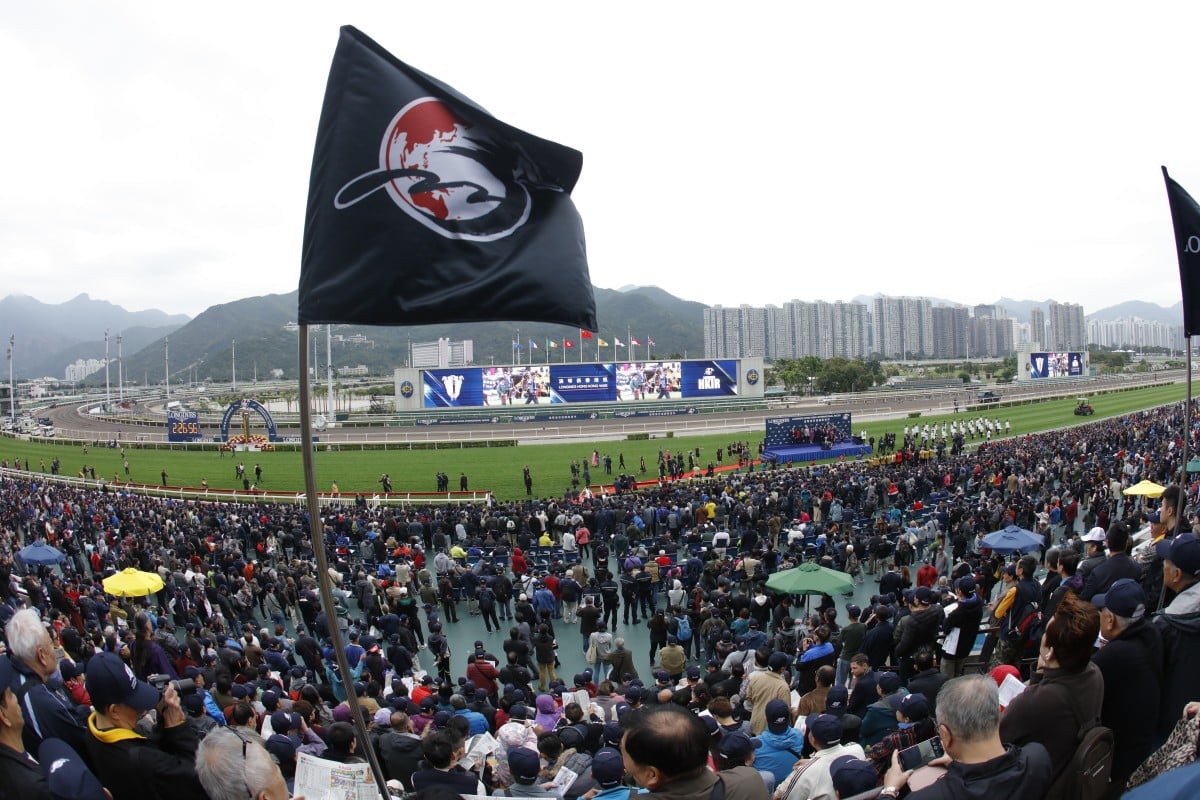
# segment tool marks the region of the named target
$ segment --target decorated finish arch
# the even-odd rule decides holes
[[[269,442],[278,442],[277,428],[269,412],[264,406],[254,399],[246,398],[230,404],[225,411],[221,423],[221,439],[225,442],[230,441],[230,427],[235,417],[239,417],[239,425],[245,425],[250,413],[257,413],[266,425]]]

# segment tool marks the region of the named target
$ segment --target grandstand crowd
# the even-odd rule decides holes
[[[1200,717],[1200,572],[1196,482],[1183,471],[1183,404],[1051,432],[985,440],[974,449],[930,447],[928,432],[906,431],[892,458],[793,468],[774,465],[564,497],[392,509],[357,501],[324,510],[324,539],[339,602],[332,620],[321,607],[306,513],[296,506],[171,501],[101,488],[82,490],[27,471],[0,477],[0,617],[6,653],[0,661],[0,797],[230,798],[290,796],[300,754],[351,764],[373,749],[393,790],[424,796],[472,795],[745,800],[870,797],[1140,797],[1179,784],[1200,792],[1196,752]],[[825,593],[810,604],[765,588],[770,575],[810,561],[878,587],[864,608]],[[101,581],[128,567],[159,575],[164,587],[141,598],[107,595]],[[1025,554],[993,551],[982,538],[1011,525],[1032,533],[1038,543]],[[55,568],[26,564],[15,554],[37,538],[60,550],[66,560]],[[344,631],[354,693],[348,700],[328,637],[334,624]],[[453,652],[446,627],[463,624],[506,639],[479,638],[469,652]],[[588,667],[568,677],[557,672],[568,647],[583,653]],[[1158,500],[1124,493],[1144,479],[1166,486]],[[630,626],[649,630],[649,653],[625,646]],[[369,742],[356,739],[354,713],[368,720]]]

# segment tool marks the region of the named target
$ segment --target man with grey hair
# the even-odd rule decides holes
[[[15,613],[5,628],[14,675],[13,690],[21,707],[24,720],[23,740],[27,751],[36,757],[44,739],[60,738],[87,759],[89,767],[94,767],[87,755],[87,729],[75,711],[76,706],[64,689],[61,680],[51,680],[59,668],[53,643],[37,609],[25,609]]]
[[[195,768],[199,780],[210,800],[246,800],[248,794],[252,800],[288,800],[289,794],[285,778],[258,737],[237,732],[229,728],[218,728],[209,733],[200,743],[196,753]]]
[[[610,669],[609,676],[615,685],[624,685],[627,681],[639,677],[635,666],[632,652],[625,648],[625,638],[617,637],[614,641],[614,646],[604,658]]]
[[[1000,710],[997,685],[989,676],[969,675],[948,681],[938,694],[937,715],[937,731],[946,754],[941,761],[947,766],[947,773],[942,779],[909,795],[912,800],[952,800],[964,797],[1043,797],[1049,788],[1051,780],[1051,761],[1046,749],[1036,742],[1019,747],[1003,745],[999,732]],[[902,769],[897,750],[893,754],[892,765],[885,776],[881,798],[896,798],[912,772]]]

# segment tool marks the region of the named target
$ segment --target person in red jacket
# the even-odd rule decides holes
[[[923,566],[917,570],[917,587],[927,586],[931,588],[936,585],[939,576],[936,568],[932,566],[929,560],[925,559]]]
[[[512,572],[519,578],[523,576],[527,571],[527,563],[522,551],[520,548],[514,546],[511,561]]]

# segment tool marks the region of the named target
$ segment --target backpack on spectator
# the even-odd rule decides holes
[[[677,639],[681,642],[689,641],[692,637],[692,630],[689,617],[686,614],[679,616],[676,634]]]

